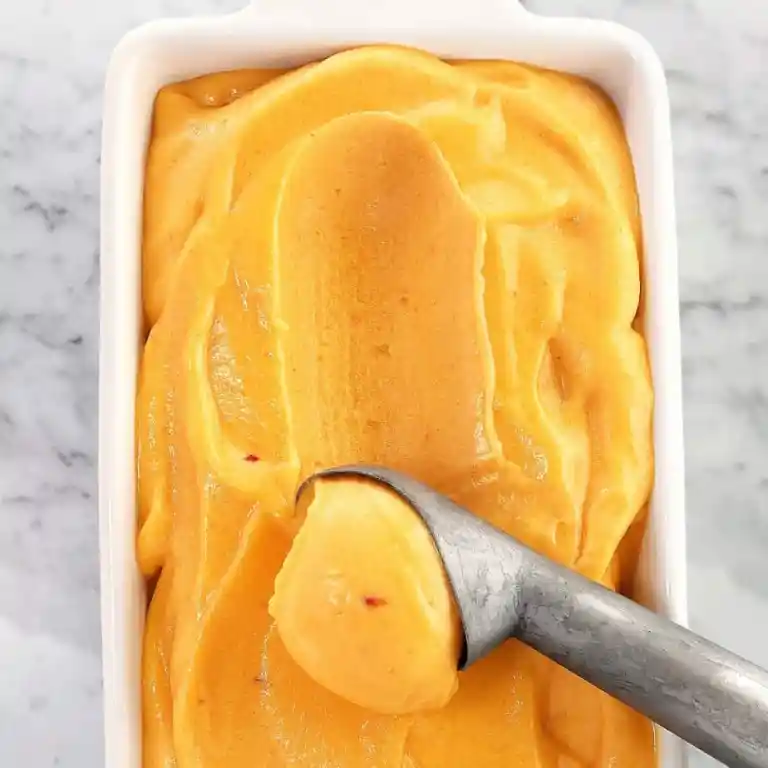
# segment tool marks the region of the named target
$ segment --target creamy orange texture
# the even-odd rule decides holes
[[[139,521],[138,560],[154,587],[147,617],[143,662],[144,768],[327,768],[640,767],[654,762],[652,728],[639,716],[513,641],[458,677],[458,690],[445,706],[420,714],[386,716],[345,701],[307,675],[290,656],[267,611],[278,573],[304,518],[292,505],[298,482],[317,467],[353,461],[376,462],[407,471],[545,553],[616,589],[622,586],[634,561],[636,533],[652,480],[651,389],[644,342],[637,330],[640,239],[633,171],[619,120],[605,95],[581,80],[509,63],[445,63],[415,51],[377,47],[350,51],[290,73],[246,71],[216,75],[165,88],[157,99],[146,173],[142,299],[148,334],[142,357],[137,408]],[[418,649],[436,627],[415,624],[410,642]],[[384,653],[371,634],[370,653]]]
[[[317,682],[347,700],[378,713],[405,714],[440,708],[448,703],[458,688],[457,666],[464,642],[459,617],[441,560],[432,539],[422,521],[403,499],[381,486],[352,479],[316,480],[315,494],[305,520],[276,579],[269,609],[281,640],[296,663]]]

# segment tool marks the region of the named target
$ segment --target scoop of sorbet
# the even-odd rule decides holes
[[[461,641],[461,627],[451,589],[433,540],[416,513],[394,493],[381,486],[352,479],[319,480],[304,523],[276,579],[275,590],[269,608],[283,642],[293,659],[317,682],[344,699],[380,713],[402,714],[443,707],[457,690],[457,666]]]

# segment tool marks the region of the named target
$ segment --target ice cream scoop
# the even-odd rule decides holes
[[[418,513],[435,542],[459,610],[464,638],[463,650],[458,657],[458,669],[464,669],[513,636],[727,765],[737,768],[768,768],[768,672],[684,628],[542,556],[425,485],[401,473],[376,466],[352,465],[323,470],[305,481],[298,494],[317,478],[362,478],[384,486],[398,494]]]

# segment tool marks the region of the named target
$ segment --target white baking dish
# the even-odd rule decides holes
[[[641,204],[645,253],[643,297],[656,399],[654,432],[656,463],[655,484],[638,588],[638,598],[677,622],[686,623],[684,511],[684,477],[676,242],[668,97],[662,66],[650,46],[638,35],[613,23],[571,19],[544,19],[528,13],[514,0],[380,0],[376,3],[342,0],[265,0],[229,17],[162,21],[146,25],[127,35],[114,51],[106,83],[102,157],[101,326],[99,489],[106,768],[141,768],[140,659],[146,594],[134,555],[135,515],[134,410],[138,352],[142,341],[140,305],[140,253],[143,168],[154,98],[159,88],[173,81],[231,68],[297,65],[355,45],[376,42],[400,43],[425,49],[444,58],[508,59],[532,63],[585,76],[603,87],[612,96],[622,116],[633,155]],[[660,732],[661,768],[684,768],[684,750],[677,739]]]

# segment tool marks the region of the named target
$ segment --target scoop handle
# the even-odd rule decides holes
[[[732,768],[768,768],[768,672],[682,627],[605,588],[531,551],[522,567],[522,590],[515,636],[532,647]]]

